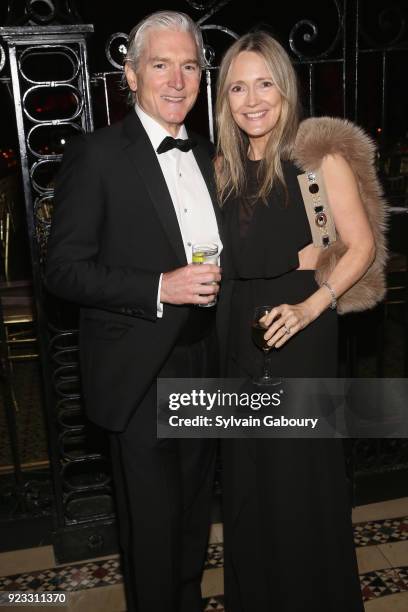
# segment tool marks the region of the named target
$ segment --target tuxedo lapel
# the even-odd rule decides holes
[[[124,137],[124,146],[140,179],[144,182],[149,194],[158,217],[182,266],[187,264],[181,233],[170,194],[156,155],[149,138],[135,112],[131,112],[125,119],[123,125]]]

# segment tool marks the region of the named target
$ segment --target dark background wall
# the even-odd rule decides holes
[[[313,43],[303,41],[303,34],[311,32],[306,26],[300,27],[294,37],[297,50],[307,55],[315,55],[329,48],[334,41],[339,24],[337,7],[335,0],[311,0],[308,4],[301,0],[292,0],[288,2],[272,2],[268,0],[248,1],[244,3],[230,0],[206,22],[226,26],[241,35],[252,28],[264,28],[276,36],[289,51],[290,32],[302,20],[310,20],[316,24],[318,33]],[[96,29],[89,42],[91,70],[95,72],[110,69],[104,51],[106,40],[114,32],[127,32],[144,16],[156,10],[167,8],[185,11],[196,21],[205,14],[206,10],[198,10],[185,0],[171,0],[167,3],[143,0],[128,2],[122,0],[110,1],[74,0],[84,23],[92,23]],[[408,0],[360,0],[360,45],[362,49],[386,47],[398,40],[397,46],[406,47],[408,43]],[[387,134],[387,144],[393,144],[408,131],[408,89],[405,75],[406,51],[393,51],[389,58],[387,89],[389,123]],[[360,56],[359,103],[358,121],[374,135],[381,122],[381,52]],[[332,65],[316,66],[316,73],[321,82],[316,91],[316,103],[315,114],[343,115],[341,99],[342,77],[340,66]],[[15,133],[11,110],[11,102],[1,89],[0,97],[1,144],[15,145]],[[217,51],[217,60],[231,40],[224,35],[205,32],[205,38]],[[0,0],[0,24],[4,24],[7,16],[7,0]],[[356,12],[357,0],[348,0],[346,4],[350,15]],[[329,57],[341,59],[342,49],[339,43]],[[306,99],[307,77],[306,72],[299,69]],[[203,1],[202,5],[209,6],[217,2]],[[342,9],[344,4],[343,0],[338,0],[337,5]]]

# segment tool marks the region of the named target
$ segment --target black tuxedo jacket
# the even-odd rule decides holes
[[[132,111],[123,121],[90,134],[74,138],[65,152],[62,165],[56,181],[55,202],[46,267],[46,283],[49,290],[62,298],[81,304],[80,323],[80,352],[82,383],[88,417],[98,424],[113,431],[123,430],[176,343],[178,335],[187,318],[189,307],[164,304],[164,318],[157,318],[157,293],[160,274],[186,264],[185,252],[173,204],[153,147],[136,113]],[[193,151],[208,188],[218,220],[219,216],[212,165],[212,144],[194,133],[198,144]]]

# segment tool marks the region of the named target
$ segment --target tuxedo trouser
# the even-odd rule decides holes
[[[156,383],[154,383],[136,410],[125,432],[110,434],[112,464],[119,528],[119,536],[128,612],[201,612],[202,604],[200,584],[206,555],[209,531],[216,446],[216,441],[209,439],[157,439]],[[159,377],[203,377],[216,375],[217,354],[214,333],[204,340],[188,346],[176,346],[160,372]]]

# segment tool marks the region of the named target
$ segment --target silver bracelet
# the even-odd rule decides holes
[[[322,286],[325,286],[329,291],[331,295],[331,299],[332,299],[330,307],[331,309],[335,310],[337,306],[337,300],[336,295],[333,289],[330,284],[326,281],[322,281]]]

